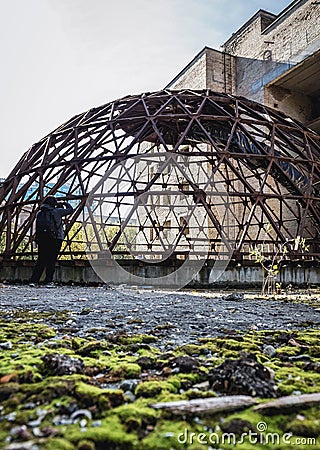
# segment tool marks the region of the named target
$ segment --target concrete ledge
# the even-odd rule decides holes
[[[202,288],[215,287],[260,287],[262,282],[262,275],[261,268],[257,264],[249,262],[241,265],[231,262],[227,268],[217,280],[213,275],[213,261],[208,261],[198,274],[192,278],[189,286]],[[83,284],[104,284],[92,268],[88,260],[62,260],[58,262],[55,275],[55,281],[59,283],[70,284],[70,283]],[[320,285],[320,265],[313,261],[311,262],[302,261],[292,263],[282,268],[277,280],[283,287],[291,284],[295,286],[315,286]],[[152,280],[148,283],[148,279],[162,277],[175,271],[180,264],[179,262],[167,261],[166,264],[144,264],[139,261],[129,260],[124,260],[119,263],[125,270],[134,276],[138,276],[143,278],[143,284],[152,284]],[[22,260],[18,261],[0,261],[0,281],[15,282],[26,283],[30,279],[34,262],[29,260]],[[110,272],[110,282],[117,284],[113,276],[111,267]]]

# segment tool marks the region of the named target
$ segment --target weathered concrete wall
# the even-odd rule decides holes
[[[273,87],[269,88],[265,86],[298,63],[320,49],[320,3],[310,0],[302,0],[273,20],[271,15],[263,11],[259,12],[251,19],[222,46],[223,50],[237,57],[236,68],[236,95],[241,95],[280,110],[304,123],[308,123],[313,117],[313,110],[316,99],[295,90],[289,90]]]
[[[235,93],[235,57],[207,47],[205,47],[195,58],[167,87],[171,89],[211,89],[215,91],[229,93]]]
[[[185,69],[177,80],[172,82],[168,87],[171,89],[206,89],[206,53],[207,52],[203,51],[196,57],[190,66]]]
[[[307,57],[315,53],[320,47],[320,3],[312,0],[300,0],[278,16],[264,11],[259,11],[246,23],[222,46],[223,53],[206,46],[190,63],[168,86],[171,89],[209,89],[246,97],[284,112],[303,123],[307,124],[317,116],[314,110],[318,100],[294,89],[290,90],[266,86],[271,82]]]
[[[217,280],[211,264],[203,267],[201,271],[193,278],[189,285],[202,288],[225,286],[234,287],[257,287],[261,286],[262,280],[261,268],[255,265],[249,266],[229,266]],[[278,281],[284,286],[291,284],[298,286],[316,285],[320,285],[320,267],[314,266],[308,264],[304,266],[293,264],[282,268]],[[60,283],[98,284],[103,282],[96,274],[89,263],[78,265],[64,263],[58,266],[55,275],[55,280]],[[0,281],[15,282],[28,282],[32,271],[32,263],[24,262],[25,263],[7,264],[1,264],[0,269]],[[162,277],[171,273],[173,267],[169,265],[153,265],[145,266],[141,264],[129,264],[123,267],[139,277],[145,277],[141,284],[152,285],[152,280],[147,280],[153,277]],[[135,279],[131,284],[137,284]],[[112,281],[112,273],[110,277]]]
[[[301,0],[292,8],[274,20],[272,18],[270,14],[263,12],[257,14],[254,20],[241,30],[233,35],[223,46],[224,51],[238,56],[263,60],[268,58],[280,62],[287,62],[291,61],[297,63],[315,51],[319,46],[316,41],[319,41],[320,35],[320,7],[319,3],[313,0]],[[270,18],[268,26],[268,17]]]
[[[236,85],[235,94],[241,96],[251,99],[260,103],[264,103],[265,98],[264,95],[264,88],[266,84],[290,68],[290,66],[286,63],[281,63],[269,60],[267,61],[250,58],[238,57],[236,59]],[[270,107],[275,105],[269,104]]]

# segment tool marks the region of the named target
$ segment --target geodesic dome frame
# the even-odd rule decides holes
[[[55,195],[73,202],[75,210],[66,222],[67,238],[61,254],[69,258],[82,257],[86,252],[99,254],[105,246],[115,254],[144,258],[151,254],[156,259],[169,250],[170,256],[186,255],[197,244],[200,248],[205,240],[207,257],[214,258],[223,250],[219,243],[238,257],[247,257],[253,245],[264,245],[267,253],[271,255],[285,242],[304,236],[312,245],[307,256],[316,258],[319,254],[320,206],[319,188],[320,176],[320,136],[281,113],[246,99],[209,91],[166,91],[128,96],[77,115],[32,146],[22,157],[0,188],[0,210],[1,254],[3,259],[34,258],[36,250],[34,246],[34,225],[36,213],[46,195]],[[91,222],[90,230],[85,228]]]

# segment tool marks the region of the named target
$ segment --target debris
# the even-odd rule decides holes
[[[279,398],[279,399],[262,404],[255,407],[254,410],[259,413],[268,415],[283,414],[287,414],[298,411],[301,409],[312,407],[320,404],[320,393],[315,393],[311,394],[305,394],[293,396],[287,396]]]
[[[92,413],[87,409],[80,409],[71,414],[70,419],[76,422],[79,417],[79,416],[83,416],[87,417],[88,420],[92,420]]]
[[[214,414],[219,412],[234,411],[249,407],[257,403],[256,400],[249,396],[237,395],[232,396],[218,397],[211,397],[204,399],[195,399],[188,401],[187,400],[170,402],[162,402],[150,405],[152,407],[156,409],[161,409],[168,410],[177,415],[182,414]]]
[[[209,373],[209,382],[212,389],[221,393],[240,395],[238,394],[248,395],[265,398],[272,397],[277,397],[277,387],[273,379],[273,375],[271,371],[256,360],[255,356],[251,354],[244,354],[240,359],[236,360],[227,359],[219,366],[213,369]]]

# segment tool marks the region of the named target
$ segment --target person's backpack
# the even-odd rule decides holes
[[[52,211],[48,210],[40,210],[37,215],[36,224],[36,239],[38,239],[40,235],[44,235],[51,238],[55,238],[56,240],[58,233],[58,229]]]

